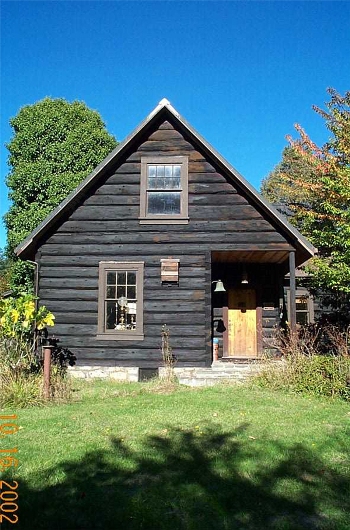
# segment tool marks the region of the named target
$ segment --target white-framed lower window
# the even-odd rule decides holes
[[[144,262],[123,262],[109,261],[107,262],[100,262],[99,267],[98,323],[98,331],[97,338],[105,340],[141,340],[144,338],[143,331],[143,280]]]

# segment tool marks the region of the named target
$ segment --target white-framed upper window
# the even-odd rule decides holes
[[[143,278],[144,262],[100,262],[99,267],[99,289],[98,312],[98,333],[97,338],[102,339],[135,340],[141,340],[144,338],[143,333]]]
[[[175,156],[173,157],[142,157],[141,162],[141,186],[140,209],[140,223],[156,223],[163,224],[180,223],[178,224],[188,223],[188,157],[182,156]]]

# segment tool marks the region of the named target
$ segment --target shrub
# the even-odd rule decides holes
[[[19,374],[14,373],[10,370],[5,371],[3,370],[0,374],[0,382],[1,386],[0,393],[0,403],[1,407],[22,408],[38,405],[43,403],[42,384],[42,373],[30,373],[25,375],[23,372]]]
[[[344,332],[333,327],[327,328],[301,328],[295,335],[281,331],[277,338],[276,346],[282,354],[282,360],[268,362],[266,367],[254,380],[261,386],[277,389],[284,389],[300,393],[306,393],[319,396],[338,397],[343,399],[350,400],[350,371],[349,338],[349,329]]]
[[[35,297],[29,294],[24,294],[17,298],[1,299],[0,305],[0,406],[11,406],[17,408],[41,404],[43,400],[43,363],[41,357],[41,350],[39,346],[41,335],[47,337],[47,326],[53,326],[55,317],[45,306],[36,308]],[[66,376],[67,364],[74,365],[76,358],[68,349],[56,346],[59,340],[55,340],[52,356],[51,385],[51,399],[60,401],[70,396],[70,384]]]

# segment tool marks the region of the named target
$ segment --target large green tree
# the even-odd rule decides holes
[[[317,146],[299,125],[295,126],[300,136],[296,139],[288,138],[289,146],[284,149],[281,161],[262,183],[262,194],[271,201],[284,204],[291,214],[290,219],[318,249],[319,253],[309,264],[308,269],[312,274],[311,279],[313,289],[326,297],[326,302],[331,303],[339,309],[349,312],[350,304],[350,92],[341,95],[333,89],[327,89],[331,99],[326,104],[327,111],[314,106],[314,110],[325,120],[325,124],[330,133],[329,141],[321,147]]]
[[[70,193],[117,144],[116,139],[107,132],[105,125],[97,112],[88,108],[85,103],[77,101],[71,103],[63,99],[46,98],[36,103],[23,107],[16,116],[10,120],[14,135],[8,144],[10,171],[7,178],[11,206],[4,219],[7,229],[7,255],[13,262],[10,282],[13,290],[30,289],[32,284],[32,272],[29,265],[16,261],[13,250],[69,193]]]

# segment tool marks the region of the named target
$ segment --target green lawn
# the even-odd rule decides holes
[[[151,392],[147,383],[125,385],[101,382],[93,383],[74,383],[76,403],[21,410],[18,415],[19,432],[0,441],[2,447],[10,441],[19,448],[20,464],[13,476],[19,483],[19,523],[1,528],[60,530],[178,529],[191,530],[222,529],[271,530],[323,529],[350,530],[350,479],[349,438],[350,406],[345,402],[283,394],[254,388],[226,385],[197,390],[182,387],[171,393]]]

